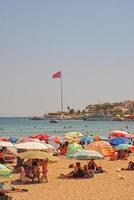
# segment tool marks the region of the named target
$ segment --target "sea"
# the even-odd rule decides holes
[[[18,117],[6,118],[8,117],[2,118],[1,116],[0,121],[0,137],[20,137],[33,135],[40,134],[48,134],[51,136],[55,135],[61,136],[66,133],[74,131],[80,132],[84,134],[89,133],[93,135],[99,135],[107,137],[114,130],[121,130],[126,131],[130,133],[134,133],[134,121],[93,121],[73,120],[60,120],[56,122],[58,123],[52,123],[51,124],[49,120],[31,120],[30,118],[26,117]]]

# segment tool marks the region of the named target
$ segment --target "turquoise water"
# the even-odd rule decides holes
[[[46,133],[52,135],[54,135],[55,130],[56,132],[59,136],[62,135],[67,132],[74,131],[78,131],[84,133],[89,132],[93,134],[99,134],[105,136],[106,136],[113,130],[121,130],[121,129],[129,132],[134,133],[134,122],[130,122],[106,121],[93,121],[73,120],[59,120],[58,123],[51,123],[47,120],[31,120],[28,118],[0,118],[0,137],[4,137],[17,136],[17,137],[24,136],[33,135],[41,133]]]

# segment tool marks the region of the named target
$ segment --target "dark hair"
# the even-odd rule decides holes
[[[81,163],[80,162],[76,162],[76,166],[79,167],[80,167]]]

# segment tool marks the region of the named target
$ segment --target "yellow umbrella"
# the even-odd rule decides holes
[[[49,161],[52,162],[57,162],[58,160],[53,156],[48,153],[41,151],[25,151],[27,152],[19,153],[16,155],[22,159],[39,159],[43,160],[44,158],[44,161],[47,157]]]
[[[65,136],[64,139],[64,141],[66,141],[70,143],[77,143],[81,140],[79,138],[75,138],[67,136]]]
[[[82,137],[83,136],[82,133],[78,132],[71,132],[67,133],[63,136],[67,137],[65,136],[70,137],[77,138],[78,137]]]

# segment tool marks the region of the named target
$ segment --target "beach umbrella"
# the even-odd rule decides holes
[[[13,144],[11,142],[5,141],[0,141],[0,147],[13,147]]]
[[[127,150],[132,147],[132,145],[126,144],[121,144],[117,146],[116,147],[117,152],[119,150]]]
[[[93,138],[94,137],[88,136],[84,136],[79,140],[82,142],[86,143],[90,143],[94,141]]]
[[[19,144],[20,143],[31,142],[35,142],[35,139],[27,137],[22,137],[18,139],[16,143]]]
[[[56,151],[56,148],[50,144],[44,143],[42,141],[42,145],[43,144],[49,149],[45,151],[50,152]]]
[[[5,166],[1,164],[0,165],[0,178],[6,178],[10,176],[12,171],[8,168]]]
[[[61,144],[62,142],[60,138],[56,135],[55,135],[53,139],[53,142],[57,144]]]
[[[29,138],[37,139],[42,140],[49,140],[50,138],[51,137],[47,134],[37,134],[39,135],[30,136]]]
[[[81,140],[79,138],[75,138],[67,136],[64,137],[64,142],[75,143],[77,143]]]
[[[123,137],[128,134],[126,131],[125,131],[116,130],[112,132],[111,136],[114,137]]]
[[[47,157],[50,162],[55,162],[58,160],[56,158],[48,153],[41,151],[25,151],[27,152],[19,153],[16,155],[22,159],[38,159],[45,160]]]
[[[134,138],[134,134],[127,134],[122,137],[129,138]]]
[[[111,138],[109,141],[110,144],[114,146],[117,146],[121,144],[126,144],[124,143],[128,144],[131,144],[131,140],[127,138],[121,137],[114,137],[116,138]]]
[[[89,160],[94,159],[95,160],[99,160],[104,158],[101,154],[95,151],[87,150],[81,150],[83,151],[76,152],[68,157],[71,158],[81,160]]]
[[[12,147],[7,147],[7,150],[12,154],[16,156],[17,155],[17,151],[15,147],[14,146]]]
[[[91,143],[85,147],[86,149],[93,150],[98,152],[104,156],[106,157],[107,156],[111,156],[111,155],[114,151],[113,147],[107,142],[105,141],[97,141],[92,143]]]
[[[14,144],[17,142],[18,138],[16,137],[11,137],[10,136],[9,141]]]
[[[18,149],[35,150],[48,150],[47,144],[46,146],[45,143],[33,142],[26,142],[24,143],[15,144],[14,147],[15,147]]]
[[[81,137],[84,135],[82,133],[78,132],[71,132],[64,134],[64,137],[67,137],[65,136],[74,138]]]
[[[133,151],[134,151],[134,146],[131,146],[131,148],[130,146],[128,150]]]
[[[97,136],[94,136],[94,141],[97,142],[95,141],[100,141],[101,139],[99,135],[95,135]]]
[[[71,143],[73,144],[69,144],[67,150],[67,157],[72,156],[70,155],[76,152],[81,151],[83,149],[82,146],[76,143]]]

